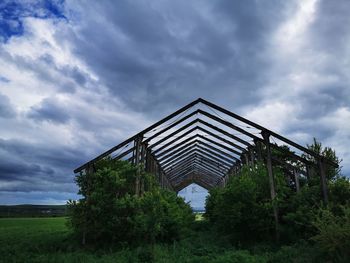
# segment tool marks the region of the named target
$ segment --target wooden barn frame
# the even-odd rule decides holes
[[[75,173],[83,172],[87,173],[95,171],[94,164],[101,159],[109,156],[115,159],[123,159],[140,166],[156,177],[161,187],[169,189],[177,192],[190,184],[195,183],[207,189],[219,186],[224,187],[230,177],[238,174],[243,164],[254,165],[255,161],[265,162],[268,172],[272,200],[276,196],[272,165],[276,164],[284,168],[296,190],[300,189],[299,180],[300,176],[310,177],[315,169],[319,169],[323,197],[325,202],[328,202],[325,164],[338,168],[337,164],[310,150],[256,123],[203,99],[199,98],[117,145],[74,170]],[[273,150],[288,154],[288,158],[296,162],[287,162],[273,155]],[[278,140],[284,145],[295,148],[298,153],[284,150],[282,146],[271,142],[271,140]],[[136,181],[136,193],[140,193],[141,189],[140,182]],[[307,159],[305,155],[312,157]]]

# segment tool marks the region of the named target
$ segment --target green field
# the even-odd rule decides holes
[[[156,245],[152,247],[139,247],[124,249],[120,248],[107,248],[99,249],[83,248],[75,241],[71,238],[70,233],[66,225],[66,219],[62,217],[54,218],[4,218],[0,219],[0,262],[104,262],[190,262],[195,263],[214,262],[248,262],[310,262],[309,253],[311,248],[303,245],[296,247],[282,247],[277,250],[263,246],[257,246],[250,250],[238,250],[231,246],[224,238],[206,230],[207,228],[204,220],[197,221],[193,233],[183,240],[169,244]]]
[[[0,262],[62,262],[138,262],[138,255],[132,251],[124,249],[108,250],[90,250],[87,248],[81,248],[78,243],[71,238],[69,230],[66,225],[67,219],[62,217],[57,217],[53,218],[0,218]]]

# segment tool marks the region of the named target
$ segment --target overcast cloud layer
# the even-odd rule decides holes
[[[316,137],[325,145],[334,148],[342,160],[343,174],[350,175],[350,0],[252,1],[74,1],[5,1],[0,2],[0,203],[63,203],[69,198],[77,198],[72,170],[81,164],[199,96],[245,116],[304,145]]]

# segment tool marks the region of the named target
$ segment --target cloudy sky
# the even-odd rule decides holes
[[[69,198],[76,198],[73,169],[98,154],[115,145],[169,113],[199,97],[204,98],[245,116],[304,145],[316,137],[326,145],[334,148],[342,160],[343,174],[350,175],[350,0],[306,0],[276,1],[272,0],[216,1],[140,1],[63,1],[2,0],[0,4],[0,204],[31,203],[63,203]]]

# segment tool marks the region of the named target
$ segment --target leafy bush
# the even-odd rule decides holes
[[[274,251],[270,251],[267,253],[269,258],[268,263],[279,263],[281,262],[286,263],[309,263],[313,262],[316,263],[325,262],[323,257],[318,248],[313,246],[308,242],[302,240],[292,245],[279,247],[279,249]]]
[[[167,241],[178,239],[189,227],[194,219],[190,206],[174,193],[163,190],[156,183],[152,176],[141,171],[140,178],[145,192],[139,196],[135,195],[135,183],[137,170],[138,168],[124,161],[116,161],[109,159],[101,162],[97,164],[97,171],[89,174],[81,174],[76,177],[76,181],[79,187],[79,193],[84,197],[78,201],[69,201],[68,204],[71,215],[70,218],[70,224],[76,235],[83,238],[83,243],[88,242],[96,244],[104,242],[121,243],[119,242],[136,243],[148,242],[153,243],[157,240]]]
[[[327,209],[321,209],[313,224],[317,228],[318,232],[315,236],[311,237],[323,251],[331,258],[339,262],[350,262],[350,208],[348,205],[347,207],[343,206],[341,215],[334,215],[331,210]]]
[[[206,211],[205,216],[223,233],[229,235],[232,241],[242,243],[270,238],[273,231],[274,225],[272,210],[272,203],[270,198],[269,183],[266,169],[260,164],[253,168],[244,165],[239,176],[232,177],[225,188],[216,188],[210,191],[210,195],[206,199]]]
[[[282,167],[275,166],[273,171],[275,183],[276,195],[275,201],[271,201],[268,175],[265,165],[260,163],[252,167],[244,165],[238,176],[232,177],[225,188],[215,188],[211,190],[206,202],[206,217],[220,232],[229,236],[234,243],[246,243],[264,240],[272,240],[272,233],[274,232],[273,205],[278,209],[280,241],[286,245],[301,239],[308,240],[320,231],[312,223],[315,219],[319,209],[323,209],[327,206],[323,201],[319,174],[314,172],[307,182],[306,177],[300,177],[301,188],[298,193],[288,179],[288,175]],[[333,216],[338,216],[343,214],[342,206],[350,206],[346,203],[350,198],[350,182],[348,178],[340,176],[340,170],[328,166],[326,170],[329,192],[329,202],[327,207]],[[322,149],[321,144],[316,141],[309,148],[315,150],[339,164],[339,160],[332,149],[328,148]],[[280,155],[284,159],[290,162],[288,154]],[[289,149],[284,147],[285,154]],[[313,161],[310,156],[306,157]]]

